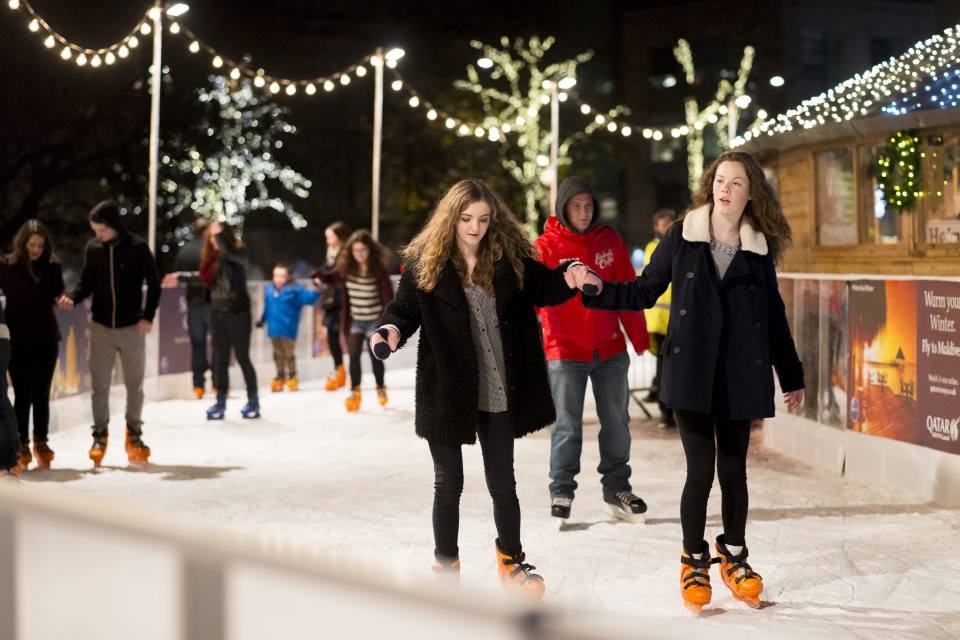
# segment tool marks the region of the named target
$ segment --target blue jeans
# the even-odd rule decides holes
[[[207,356],[207,349],[211,308],[210,304],[187,304],[187,319],[188,329],[191,346],[191,366],[193,377],[193,385],[197,388],[205,388],[205,373],[210,367]]]
[[[600,425],[599,437],[600,462],[598,469],[604,490],[630,491],[629,479],[631,471],[629,464],[631,440],[628,409],[629,392],[627,374],[630,358],[624,351],[601,362],[596,352],[593,361],[552,360],[547,363],[557,416],[551,435],[550,482],[549,490],[551,497],[565,496],[572,498],[578,485],[574,478],[580,470],[580,459],[582,448],[582,420],[587,379],[591,379]]]

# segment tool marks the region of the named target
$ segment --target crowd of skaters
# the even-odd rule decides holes
[[[459,582],[459,504],[464,485],[462,446],[479,443],[498,536],[492,545],[501,581],[509,589],[542,598],[545,583],[523,550],[513,457],[515,439],[553,424],[548,491],[552,516],[570,518],[579,474],[585,386],[591,380],[599,418],[600,477],[604,501],[616,518],[641,522],[648,505],[632,491],[626,350],[655,349],[659,361],[650,397],[660,403],[664,426],[677,426],[688,464],[680,508],[683,533],[680,590],[684,604],[696,613],[711,600],[710,565],[720,563],[723,581],[735,598],[759,607],[763,581],[747,562],[745,535],[747,512],[746,456],[751,421],[773,416],[774,369],[789,409],[803,402],[803,375],[777,286],[775,266],[790,243],[790,229],[758,163],[748,154],[728,151],[705,172],[693,204],[675,224],[673,211],[658,212],[644,270],[636,277],[622,236],[599,221],[599,207],[590,182],[574,176],[560,184],[555,212],[534,244],[502,199],[481,180],[465,179],[446,190],[416,236],[400,250],[403,266],[396,294],[388,273],[389,251],[366,230],[352,231],[341,221],[327,227],[324,265],[312,273],[313,289],[294,283],[288,265],[275,265],[259,319],[254,323],[247,283],[248,256],[243,242],[226,222],[199,220],[163,286],[186,286],[194,391],[202,399],[208,366],[215,403],[205,411],[209,421],[226,417],[231,352],[243,373],[248,402],[239,410],[244,419],[260,418],[257,376],[248,354],[253,327],[265,327],[272,344],[277,371],[271,390],[298,389],[295,343],[302,306],[322,304],[334,368],[324,387],[333,392],[347,385],[341,339],[349,353],[348,413],[361,407],[361,354],[370,356],[379,405],[387,404],[384,361],[418,331],[415,432],[428,443],[434,466],[434,571],[442,581]],[[79,284],[67,290],[49,232],[33,219],[17,233],[13,253],[0,260],[0,284],[7,298],[6,318],[0,308],[0,470],[17,475],[32,463],[48,468],[55,457],[48,443],[49,394],[60,336],[53,307],[69,310],[92,295],[90,365],[94,424],[90,459],[99,466],[109,442],[109,387],[117,355],[121,359],[127,391],[125,449],[131,464],[146,464],[151,453],[141,433],[145,347],[161,293],[161,280],[146,242],[126,230],[116,203],[106,200],[92,209],[88,219],[95,238],[88,243]],[[715,473],[721,480],[723,532],[717,537],[715,560],[704,537],[707,500]],[[9,369],[17,402],[11,406],[5,389]],[[213,345],[212,363],[207,360],[207,332]],[[28,425],[33,408],[33,450]]]

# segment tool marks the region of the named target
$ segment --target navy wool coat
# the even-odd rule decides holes
[[[582,296],[583,304],[591,308],[636,310],[650,308],[672,282],[673,294],[667,333],[661,352],[665,355],[659,397],[667,407],[710,414],[726,420],[767,418],[774,416],[774,368],[784,393],[804,388],[802,366],[790,332],[772,258],[765,237],[743,219],[740,228],[741,246],[721,281],[710,251],[709,205],[689,212],[681,223],[670,227],[640,276],[631,283],[605,283],[599,297]]]
[[[433,291],[427,292],[417,286],[412,268],[404,270],[394,299],[385,310],[381,323],[396,325],[400,334],[399,348],[419,329],[415,393],[416,411],[415,420],[416,434],[432,443],[454,446],[475,443],[479,412],[479,367],[471,332],[470,312],[463,285],[453,263],[447,262]],[[524,258],[524,287],[519,289],[515,274],[507,261],[502,259],[496,263],[493,284],[499,328],[503,346],[508,413],[514,436],[518,438],[554,423],[556,416],[548,379],[540,327],[534,308],[562,304],[578,292],[569,288],[563,275],[566,265],[551,269],[532,259]]]

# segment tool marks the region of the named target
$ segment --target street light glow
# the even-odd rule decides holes
[[[190,8],[188,4],[180,2],[178,2],[167,8],[166,11],[167,14],[172,17],[178,17],[186,13]]]
[[[572,77],[568,76],[561,79],[558,83],[558,87],[561,89],[569,89],[576,85],[576,79]]]
[[[783,77],[778,75],[770,78],[769,82],[771,86],[775,87],[779,87],[785,85],[785,81]]]
[[[494,63],[491,59],[485,57],[478,59],[477,64],[480,68],[488,69],[493,67]]]
[[[401,58],[405,55],[405,51],[399,48],[395,48],[385,53],[385,59],[389,62],[395,62]]]

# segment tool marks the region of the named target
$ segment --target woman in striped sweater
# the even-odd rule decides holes
[[[387,304],[393,299],[393,288],[386,267],[389,257],[389,250],[374,239],[368,230],[361,229],[350,235],[339,254],[334,270],[321,274],[322,281],[339,287],[341,294],[341,331],[347,342],[349,357],[349,370],[351,381],[351,395],[344,401],[348,411],[358,411],[361,400],[361,371],[360,358],[362,352],[367,351],[369,358],[369,341]],[[378,400],[381,405],[388,403],[384,379],[385,371],[383,362],[371,356],[372,368],[376,382]]]

